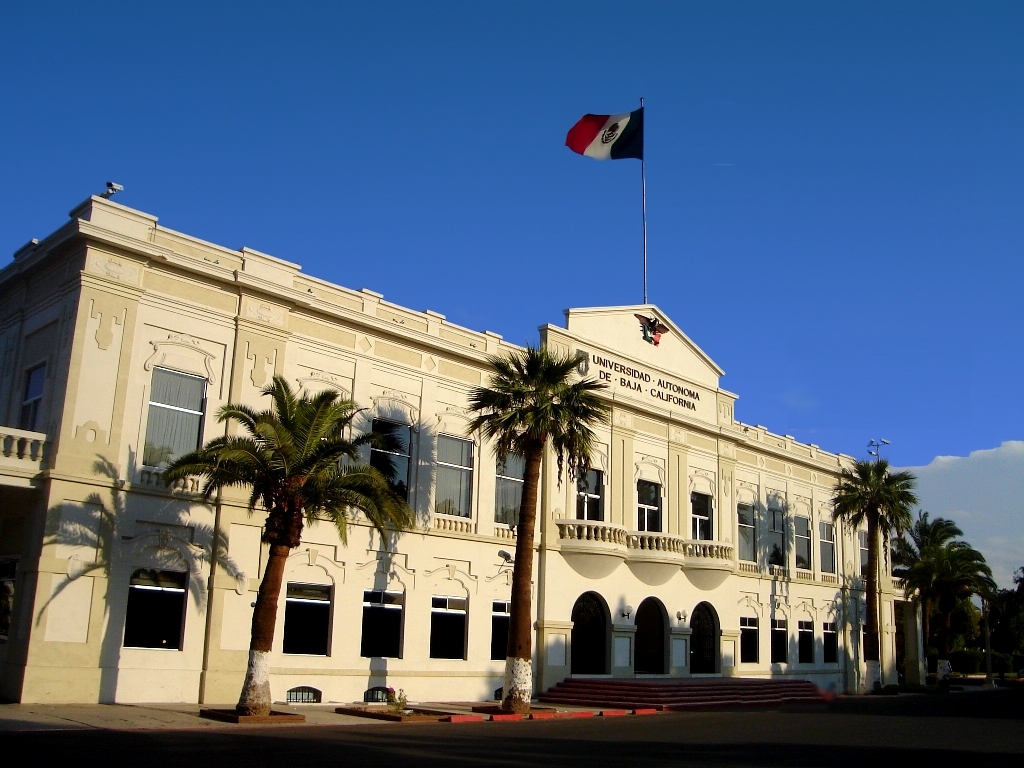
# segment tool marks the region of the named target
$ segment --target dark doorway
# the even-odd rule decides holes
[[[571,616],[573,624],[571,632],[571,674],[609,674],[609,660],[610,616],[603,598],[590,591],[580,596],[574,605]]]
[[[691,674],[708,674],[717,672],[718,650],[718,631],[716,615],[713,608],[707,603],[700,603],[694,610],[690,621],[691,631],[690,670]]]
[[[636,613],[636,645],[634,671],[637,674],[666,674],[666,625],[664,608],[657,598],[649,597],[641,603]]]

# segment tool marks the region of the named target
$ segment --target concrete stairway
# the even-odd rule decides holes
[[[824,703],[826,699],[813,682],[796,679],[711,678],[656,679],[571,678],[563,681],[538,697],[542,703],[626,709],[656,709],[664,711],[679,711],[744,706],[775,706],[794,703]]]

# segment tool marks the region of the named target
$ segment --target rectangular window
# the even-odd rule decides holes
[[[13,614],[16,570],[18,560],[10,559],[0,559],[0,644],[7,641],[10,633]]]
[[[28,431],[38,431],[41,424],[41,415],[40,411],[42,403],[45,378],[46,364],[40,364],[28,370],[25,375],[24,393],[19,421],[19,428]]]
[[[472,517],[472,496],[474,445],[473,441],[440,435],[437,444],[437,463],[435,513],[463,517]]]
[[[738,540],[739,546],[738,551],[739,559],[743,561],[756,562],[756,531],[753,505],[740,503],[737,507],[738,527]]]
[[[691,534],[693,540],[713,540],[712,512],[712,496],[694,491],[691,495]]]
[[[797,569],[810,570],[812,566],[811,557],[811,523],[810,518],[801,516],[794,516],[794,523],[795,547],[795,564]]]
[[[467,599],[463,597],[433,596],[432,600],[430,642],[430,658],[449,659],[466,659]]]
[[[151,388],[146,435],[143,454],[143,464],[147,466],[160,466],[168,463],[175,458],[198,448],[201,439],[205,397],[206,379],[161,368],[154,368]]]
[[[659,484],[639,479],[637,483],[638,509],[637,531],[661,532],[662,528],[661,501],[661,488]]]
[[[506,660],[510,615],[510,601],[492,601],[491,639],[491,660]]]
[[[869,556],[868,535],[866,531],[858,531],[858,538],[860,558],[860,573],[863,578],[868,578],[869,568]]]
[[[411,426],[381,419],[373,419],[371,428],[372,432],[387,436],[387,447],[371,447],[370,464],[390,479],[389,483],[393,490],[405,501],[409,500],[411,430]]]
[[[754,617],[740,617],[740,663],[758,663],[759,657],[758,619]]]
[[[404,601],[404,595],[400,592],[378,591],[364,591],[361,636],[361,649],[359,654],[363,657],[401,658],[401,638]]]
[[[782,509],[769,507],[768,512],[769,531],[768,542],[768,565],[786,567],[785,536],[785,515]]]
[[[183,573],[148,569],[136,569],[130,577],[123,643],[124,647],[181,650],[186,599],[187,574]]]
[[[328,655],[329,651],[331,600],[331,588],[327,585],[288,583],[286,588],[285,615],[283,638],[283,650],[284,654]]]
[[[782,620],[772,619],[771,642],[771,663],[786,663],[788,659],[788,633],[786,620]]]
[[[577,519],[603,521],[603,473],[599,470],[589,469],[585,476],[578,479],[577,484]]]
[[[507,525],[514,526],[518,524],[524,483],[525,467],[525,460],[523,456],[518,454],[509,454],[504,462],[498,461],[496,465],[496,484],[495,521]]]
[[[835,622],[827,622],[823,624],[823,663],[838,663],[838,634]]]
[[[814,661],[814,629],[812,621],[804,621],[798,621],[798,662],[801,664],[812,664]]]
[[[821,571],[825,573],[835,573],[835,540],[834,525],[829,522],[821,521],[819,524],[819,532],[821,567]]]

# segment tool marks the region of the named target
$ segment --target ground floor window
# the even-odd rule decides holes
[[[492,601],[491,639],[491,660],[504,660],[507,655],[507,645],[509,628],[510,602],[506,601]]]
[[[183,573],[150,569],[136,569],[130,577],[123,643],[125,647],[181,650],[186,599],[187,574]]]
[[[285,615],[283,638],[283,652],[287,654],[329,655],[331,592],[330,586],[309,584],[289,583],[286,590]]]
[[[13,613],[16,569],[17,560],[11,559],[0,559],[0,643],[6,642],[9,635]]]
[[[401,658],[401,641],[404,600],[403,592],[374,591],[364,591],[363,604],[361,643],[360,656],[367,657]]]
[[[466,659],[467,598],[461,597],[433,596],[432,600],[430,644],[430,658],[451,659]]]
[[[772,619],[771,642],[771,663],[786,663],[788,659],[788,633],[786,620]]]
[[[812,664],[814,661],[814,626],[812,621],[798,621],[798,662],[801,664]]]
[[[824,663],[838,663],[838,634],[835,622],[827,622],[823,624],[823,659]]]
[[[291,703],[321,703],[322,699],[322,692],[318,689],[308,686],[300,686],[290,689],[286,693],[286,702]]]
[[[755,617],[740,617],[740,663],[757,663],[759,659],[759,654],[758,619]]]

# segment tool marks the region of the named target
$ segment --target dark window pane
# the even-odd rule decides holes
[[[509,626],[509,616],[505,615],[492,615],[491,640],[491,654],[490,658],[493,660],[502,660],[506,658]]]
[[[128,600],[125,618],[124,647],[153,648],[180,650],[183,630],[187,576],[183,573],[138,569],[133,575],[129,585]]]
[[[465,653],[466,614],[461,612],[447,612],[431,611],[430,658],[465,659]]]
[[[362,629],[360,655],[364,657],[375,657],[396,658],[400,657],[402,610],[388,607],[372,605],[364,605],[362,619]]]

